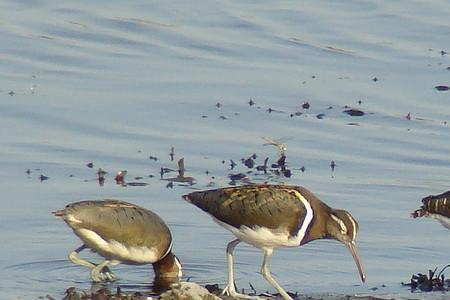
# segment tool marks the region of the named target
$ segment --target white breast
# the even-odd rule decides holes
[[[74,231],[90,248],[106,258],[108,258],[120,262],[138,264],[146,264],[153,263],[159,260],[156,249],[146,247],[130,246],[124,245],[124,244],[114,240],[107,241],[95,232],[87,229],[76,229]]]
[[[286,231],[282,232],[278,232],[274,230],[268,228],[257,226],[251,228],[247,226],[240,226],[240,229],[220,221],[214,218],[215,221],[220,225],[230,231],[239,239],[245,242],[258,248],[290,247],[299,246],[301,240],[298,239],[297,236],[291,237],[289,236],[289,232]]]

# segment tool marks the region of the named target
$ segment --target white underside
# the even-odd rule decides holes
[[[244,225],[239,228],[234,227],[219,220],[215,218],[213,218],[217,223],[234,234],[238,239],[256,247],[262,249],[266,248],[285,247],[292,247],[299,246],[301,241],[302,237],[296,236],[289,238],[289,232],[278,232],[264,227],[256,226],[252,228]]]
[[[448,218],[438,214],[428,214],[429,217],[436,219],[445,227],[450,230],[450,218]]]
[[[157,254],[158,252],[154,249],[146,247],[126,246],[119,242],[114,240],[108,241],[104,239],[99,235],[93,231],[86,229],[76,229],[75,231],[78,236],[86,243],[88,247],[102,255],[106,253],[110,258],[119,262],[125,261],[126,262],[131,262],[137,264],[146,264],[153,263],[159,260],[160,258]]]

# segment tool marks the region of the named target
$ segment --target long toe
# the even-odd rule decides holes
[[[104,275],[105,281],[112,281],[110,282],[117,280],[117,278],[114,273],[110,272],[112,271],[108,271],[106,272],[102,272],[103,277]]]
[[[106,266],[102,268],[101,273],[102,278],[104,278],[104,281],[113,281],[117,280],[117,279],[116,275],[112,272],[108,266]]]
[[[252,296],[244,294],[238,293],[233,286],[231,289],[230,286],[227,285],[222,292],[221,295],[225,295],[238,299],[246,299],[261,300],[265,300],[265,298],[263,298],[256,296]]]
[[[97,282],[101,282],[106,281],[106,277],[105,277],[104,273],[101,273],[95,268],[91,270],[91,277],[92,281]]]
[[[238,299],[244,299],[261,300],[266,300],[266,298],[262,298],[258,296],[252,296],[235,292],[229,295],[232,297]]]

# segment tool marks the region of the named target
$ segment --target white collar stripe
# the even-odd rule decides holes
[[[164,254],[161,258],[162,259],[166,257],[170,252],[172,249],[172,241],[171,241],[168,248]]]
[[[313,218],[313,211],[311,206],[309,202],[304,197],[301,193],[295,190],[294,191],[294,192],[298,199],[302,202],[305,207],[306,211],[306,214],[299,231],[298,230],[297,237],[299,241],[300,245],[305,236],[307,228],[308,228]]]
[[[332,219],[340,226],[340,229],[341,233],[346,234],[348,232],[347,228],[342,220],[333,214],[331,214]]]
[[[347,213],[347,215],[348,215],[351,222],[352,222],[353,230],[352,232],[353,234],[352,240],[355,241],[356,237],[356,224],[352,217]]]

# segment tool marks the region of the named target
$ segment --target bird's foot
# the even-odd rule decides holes
[[[91,277],[94,282],[112,282],[116,280],[117,278],[107,266],[104,266],[100,272],[97,268],[93,268],[91,272]]]
[[[234,287],[235,286],[230,287],[230,285],[227,285],[222,292],[221,295],[225,295],[238,299],[244,299],[259,300],[263,300],[266,298],[257,297],[259,296],[254,296],[238,293]]]

